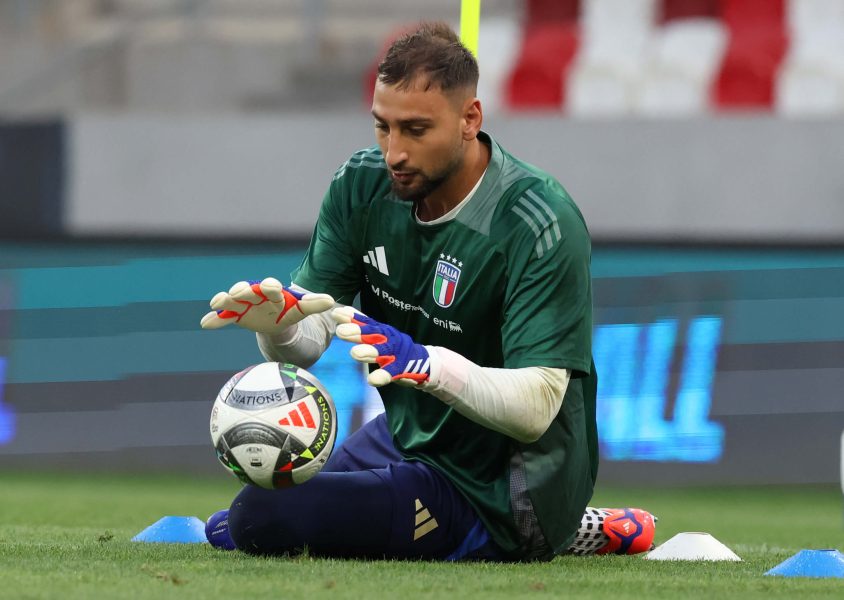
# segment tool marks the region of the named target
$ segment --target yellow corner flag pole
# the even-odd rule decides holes
[[[478,42],[481,0],[461,0],[461,6],[460,35],[462,43],[478,58]]]

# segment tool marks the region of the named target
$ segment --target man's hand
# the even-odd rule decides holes
[[[358,344],[351,349],[350,354],[356,360],[363,363],[377,363],[380,368],[370,373],[366,379],[372,386],[379,387],[393,382],[410,387],[417,387],[430,379],[430,356],[425,346],[417,344],[407,335],[388,325],[383,324],[356,311],[351,307],[339,307],[332,312],[332,316],[339,324],[336,329],[336,335],[341,339]]]
[[[277,334],[309,315],[325,311],[335,305],[334,299],[329,294],[302,293],[284,287],[277,279],[271,277],[260,281],[242,281],[237,283],[227,292],[220,292],[213,297],[210,303],[212,310],[201,319],[202,329],[217,329],[232,323],[249,330],[267,334]]]

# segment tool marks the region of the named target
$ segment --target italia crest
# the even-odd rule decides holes
[[[433,286],[433,296],[437,305],[447,309],[453,302],[456,294],[456,289],[461,273],[462,262],[458,262],[456,258],[450,256],[444,261],[445,256],[441,255],[441,259],[437,261]]]

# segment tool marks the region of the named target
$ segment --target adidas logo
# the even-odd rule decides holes
[[[297,404],[295,408],[288,413],[288,416],[279,420],[279,425],[302,427],[310,429],[316,429],[316,425],[306,402],[302,401]]]
[[[424,508],[418,497],[415,501],[416,514],[415,518],[414,541],[415,541],[437,528],[438,526],[436,519],[431,516],[427,508]]]
[[[430,362],[429,358],[424,359],[424,362],[422,358],[409,361],[403,373],[409,373],[414,374],[423,373],[428,373]]]
[[[366,255],[363,256],[363,261],[365,264],[369,264],[376,268],[377,270],[385,275],[389,275],[389,270],[387,265],[386,256],[384,249],[384,246],[378,246],[373,250],[369,250]]]

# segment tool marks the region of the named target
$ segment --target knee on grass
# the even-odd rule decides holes
[[[298,553],[301,549],[301,544],[291,536],[284,520],[295,518],[295,514],[289,511],[279,510],[278,503],[279,491],[267,490],[253,486],[245,486],[231,505],[228,519],[230,534],[238,549],[251,554],[267,554]]]

